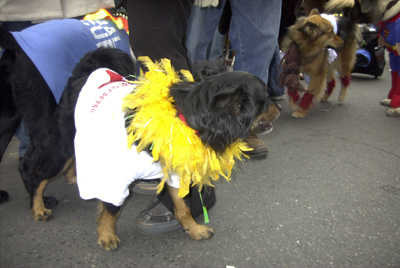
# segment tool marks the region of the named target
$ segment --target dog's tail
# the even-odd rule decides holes
[[[91,73],[97,69],[102,68],[107,68],[112,70],[123,76],[133,75],[136,74],[136,63],[134,58],[121,50],[113,48],[100,48],[96,50],[88,53],[82,58],[73,71],[72,77],[83,76],[87,76]]]
[[[331,0],[327,2],[327,3],[324,7],[325,12],[329,14],[345,12],[353,8],[355,4],[355,1],[353,0]]]
[[[16,52],[22,50],[13,36],[6,28],[3,24],[1,27],[0,25],[0,47],[6,50],[8,50]]]

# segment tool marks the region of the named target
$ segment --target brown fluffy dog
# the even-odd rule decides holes
[[[342,84],[339,97],[339,101],[344,101],[347,94],[347,90],[350,80],[350,75],[355,63],[355,55],[357,48],[357,30],[356,25],[347,18],[343,17],[336,17],[337,27],[337,34],[334,33],[332,24],[321,16],[317,9],[313,9],[308,17],[299,18],[295,24],[289,28],[288,32],[282,42],[282,50],[286,53],[282,67],[284,71],[280,76],[280,80],[288,87],[291,108],[295,111],[292,116],[296,118],[303,118],[306,114],[314,98],[318,101],[325,102],[328,100],[335,86],[334,73],[335,68],[339,72]],[[310,76],[310,81],[307,91],[298,82],[298,76],[299,72]],[[329,65],[328,58],[328,48],[334,48],[337,54],[336,60]],[[321,98],[325,84],[325,79],[327,83],[327,89]],[[301,98],[298,91],[305,91]],[[297,81],[293,83],[293,78]]]

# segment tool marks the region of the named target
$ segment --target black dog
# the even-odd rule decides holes
[[[119,101],[121,97],[119,89],[125,92],[134,92],[135,85],[128,85],[121,78],[115,79],[119,74],[105,70],[98,70],[89,77],[83,90],[79,87],[68,87],[64,93],[63,98],[80,93],[76,106],[71,102],[71,107],[64,107],[69,111],[76,107],[75,113],[77,133],[75,137],[75,148],[78,170],[78,178],[81,197],[85,199],[97,198],[101,200],[98,221],[98,242],[105,250],[114,250],[118,247],[119,241],[115,231],[115,226],[123,201],[126,196],[127,185],[137,179],[135,175],[129,176],[125,175],[130,172],[136,174],[139,169],[146,173],[153,168],[146,165],[146,161],[139,166],[120,164],[125,163],[120,156],[136,159],[147,158],[137,154],[136,149],[128,150],[125,142],[109,147],[105,144],[98,146],[104,140],[116,141],[115,137],[121,137],[120,133],[126,134],[125,127],[130,126],[130,120],[135,117],[138,111],[134,109],[127,112],[124,117],[128,121],[117,126],[114,124],[119,116],[121,105]],[[280,108],[268,100],[265,85],[259,78],[244,72],[228,72],[206,77],[198,82],[180,82],[168,86],[168,90],[177,113],[176,118],[180,113],[185,119],[186,125],[196,131],[198,137],[204,145],[211,148],[217,156],[223,156],[227,149],[234,143],[247,137],[250,132],[258,134],[269,133],[272,129],[272,122],[279,116]],[[209,227],[197,224],[191,215],[190,211],[183,198],[178,196],[179,189],[167,185],[167,189],[171,196],[174,205],[176,217],[188,234],[195,239],[210,238],[213,234],[213,230]],[[151,119],[140,129],[147,128],[156,129],[163,137],[170,134],[159,130],[156,125],[152,127],[150,121],[154,122],[158,118],[154,112],[155,106],[160,107],[158,103],[151,102]],[[108,94],[97,106],[92,106],[104,92]],[[157,69],[153,72],[165,75],[165,70]],[[159,85],[150,79],[147,86]],[[113,190],[108,187],[110,178],[113,182]],[[109,176],[116,173],[125,174],[121,176]],[[166,162],[160,158],[159,166]],[[164,111],[156,113],[163,117]],[[94,170],[96,165],[103,168]],[[112,118],[106,115],[113,113]],[[69,82],[75,81],[73,76]],[[92,57],[98,56],[92,53]],[[136,122],[135,127],[139,129]],[[128,156],[125,150],[129,151]],[[62,109],[60,105],[60,114]]]
[[[48,209],[58,204],[54,197],[42,197],[44,189],[48,181],[62,172],[69,178],[75,177],[74,146],[75,129],[74,122],[74,112],[79,94],[89,75],[95,70],[102,67],[108,68],[124,76],[133,72],[135,65],[129,55],[114,49],[100,49],[86,55],[79,63],[75,69],[62,96],[58,108],[43,80],[40,88],[31,88],[21,87],[25,83],[13,81],[14,97],[19,96],[13,99],[15,110],[9,109],[4,112],[11,114],[2,121],[9,123],[5,125],[14,132],[21,119],[21,115],[28,126],[31,142],[29,148],[20,165],[20,171],[26,187],[31,196],[31,209],[33,218],[46,221],[52,212]],[[198,131],[200,137],[203,143],[207,144],[217,152],[223,152],[230,144],[238,139],[246,137],[250,131],[259,134],[266,133],[272,130],[272,122],[278,117],[280,108],[267,99],[265,84],[257,78],[249,74],[240,73],[226,73],[207,78],[200,82],[185,82],[171,86],[170,91],[178,107],[187,120],[187,125]],[[120,211],[120,207],[102,201],[99,217],[99,242],[105,249],[112,250],[117,248],[119,240],[115,233],[115,222]],[[177,197],[178,193],[176,188],[167,187],[175,204],[178,219],[187,231],[193,238],[198,239],[209,237],[212,232],[211,228],[206,228],[195,223],[183,199]],[[40,77],[32,64],[27,57],[21,61],[18,56],[12,66],[28,64],[29,68],[26,73],[33,74],[40,81]],[[0,144],[7,144],[13,135],[3,131],[1,135]],[[31,102],[30,106],[22,108],[21,104]],[[42,97],[47,95],[47,102],[41,102]],[[38,106],[33,103],[41,104],[38,112]]]
[[[46,221],[52,214],[51,209],[59,203],[56,198],[49,196],[43,196],[44,189],[48,181],[63,171],[68,181],[72,182],[76,181],[75,172],[73,140],[75,132],[73,116],[75,103],[78,97],[79,91],[74,94],[63,95],[58,106],[49,87],[31,60],[16,44],[12,43],[14,47],[8,46],[1,60],[0,71],[2,77],[0,91],[1,96],[0,115],[1,126],[0,131],[0,160],[22,119],[29,133],[30,141],[28,149],[20,163],[19,168],[25,187],[31,198],[30,208],[34,219]],[[134,72],[136,66],[129,55],[121,51],[112,49],[100,49],[82,58],[73,72],[73,78],[68,81],[67,88],[82,88],[91,72],[101,67],[111,68],[126,76]]]

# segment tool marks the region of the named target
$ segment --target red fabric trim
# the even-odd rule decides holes
[[[343,86],[347,87],[350,83],[350,76],[347,76],[339,79],[341,79],[342,86]]]
[[[176,111],[177,109],[178,116],[182,122],[186,124],[187,126],[187,123],[185,118],[180,109],[176,106]],[[199,136],[199,134],[197,130],[195,130],[196,135]]]
[[[385,26],[386,23],[396,22],[395,21],[400,18],[400,13],[397,14],[397,15],[391,18],[385,22],[382,22],[382,21],[376,24],[377,27],[379,27],[378,36],[377,34],[378,38],[380,36],[382,31]]]
[[[288,92],[287,90],[289,96],[296,102],[298,102],[300,98],[300,97],[297,91],[288,90]]]
[[[327,85],[327,89],[324,91],[330,95],[335,87],[336,86],[336,82],[334,78],[330,81],[332,82],[328,82]]]
[[[305,109],[308,109],[311,104],[314,97],[315,96],[309,93],[307,91],[303,96],[300,102],[299,106]]]

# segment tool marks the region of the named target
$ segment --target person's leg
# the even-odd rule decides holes
[[[29,145],[30,140],[28,135],[27,130],[24,126],[24,123],[22,122],[15,133],[15,137],[20,141],[20,146],[18,151],[20,159],[21,158],[22,158],[27,150]]]
[[[191,70],[193,71],[194,62],[199,61],[203,61],[207,59],[208,54],[210,45],[214,36],[214,34],[217,29],[218,25],[224,6],[225,0],[220,0],[218,7],[208,8],[201,8],[197,6],[193,5],[190,16],[188,22],[186,34],[186,40],[187,54]]]
[[[229,37],[231,41],[232,48],[235,52],[235,60],[233,68],[236,71],[244,71],[252,74],[260,78],[267,86],[268,82],[268,76],[271,60],[276,50],[279,31],[281,11],[281,0],[256,0],[252,1],[240,0],[230,0],[231,4],[232,15],[229,33]],[[267,156],[268,150],[266,144],[255,135],[249,135],[245,141],[248,146],[254,150],[246,153],[253,158],[263,158]]]
[[[232,15],[231,26],[229,33],[232,48],[235,52],[235,62],[233,68],[235,70],[248,72],[260,78],[266,85],[268,82],[268,72],[269,66],[277,45],[281,12],[281,0],[256,0],[252,1],[240,0],[231,0]]]
[[[152,60],[158,60],[162,58],[166,58],[170,59],[172,64],[176,70],[189,69],[184,42],[186,33],[187,21],[190,14],[191,4],[195,1],[191,0],[173,0],[169,1],[159,0],[151,0],[141,1],[127,0],[127,9],[130,35],[129,35],[131,48],[136,58],[143,56],[148,56]]]
[[[280,55],[279,48],[277,45],[271,62],[269,70],[269,74],[267,87],[267,91],[271,100],[281,100],[283,95],[284,95],[285,89],[279,85],[278,74],[282,71],[280,67],[280,62],[281,60]]]
[[[174,204],[169,192],[164,189],[161,193],[157,195],[157,199],[151,202],[148,207],[142,210],[136,218],[136,227],[142,232],[148,234],[158,234],[170,232],[180,229],[181,227],[174,214]],[[215,189],[212,187],[204,187],[201,192],[201,198],[197,187],[192,187],[186,201],[190,208],[192,217],[195,218],[203,214],[203,205],[208,211],[215,205],[216,201]]]

